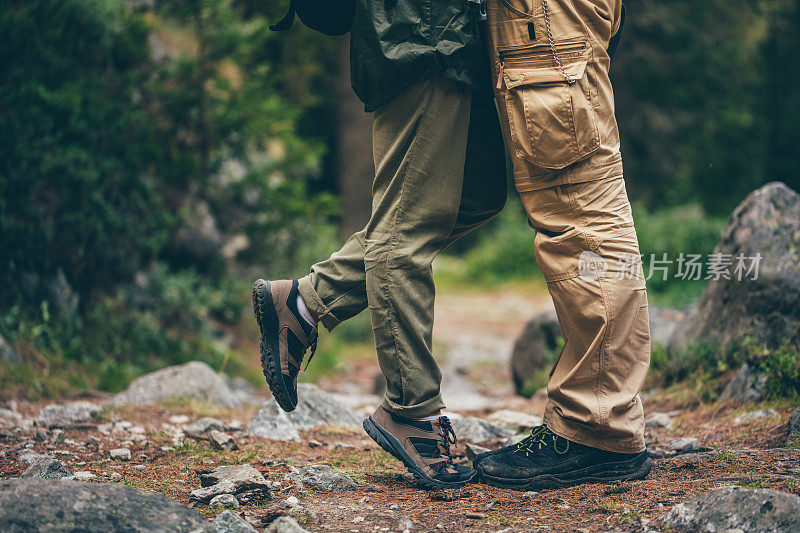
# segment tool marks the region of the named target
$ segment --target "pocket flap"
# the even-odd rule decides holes
[[[534,85],[558,83],[562,83],[566,81],[563,74],[557,65],[538,65],[533,65],[508,68],[504,68],[503,72],[506,88],[512,88],[525,85]],[[577,81],[583,77],[587,64],[587,59],[573,60],[563,63],[564,72],[572,79]]]

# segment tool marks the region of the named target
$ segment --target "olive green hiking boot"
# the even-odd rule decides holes
[[[262,367],[268,385],[279,406],[285,411],[293,411],[297,405],[297,379],[305,353],[310,347],[310,354],[306,364],[306,369],[316,350],[318,331],[316,325],[308,322],[301,314],[298,308],[298,282],[294,280],[267,281],[260,279],[254,283],[252,296],[254,313],[260,330],[260,348]]]

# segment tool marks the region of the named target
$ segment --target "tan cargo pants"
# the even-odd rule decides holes
[[[554,367],[548,387],[548,401],[544,421],[552,431],[571,440],[605,450],[630,453],[644,451],[642,404],[638,396],[649,366],[650,344],[647,299],[636,234],[624,183],[607,48],[619,25],[622,0],[488,0],[489,50],[503,130],[512,160],[516,185],[536,234],[534,245],[537,262],[547,280],[566,343]]]

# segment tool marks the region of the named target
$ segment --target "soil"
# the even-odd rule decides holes
[[[51,433],[36,429],[0,429],[0,478],[18,477],[27,465],[16,460],[20,449],[32,442],[32,450],[59,458],[70,472],[89,471],[97,475],[93,482],[114,482],[164,494],[212,519],[221,511],[190,501],[190,492],[200,486],[199,473],[224,464],[249,463],[281,486],[273,488],[271,501],[242,506],[235,511],[261,529],[280,515],[291,514],[309,531],[371,532],[376,531],[583,531],[644,530],[645,526],[657,527],[659,518],[674,505],[694,495],[719,487],[738,485],[751,488],[770,488],[800,495],[800,448],[785,448],[786,422],[793,406],[770,404],[778,415],[735,425],[733,420],[746,409],[733,405],[700,405],[680,410],[671,392],[646,397],[645,412],[671,411],[673,427],[647,429],[648,448],[667,448],[671,438],[698,437],[705,448],[701,452],[654,459],[652,472],[646,480],[613,484],[593,484],[529,495],[475,483],[452,493],[421,491],[406,470],[361,432],[339,428],[323,428],[304,433],[300,442],[285,443],[247,436],[242,431],[230,431],[241,449],[233,452],[214,451],[205,439],[174,442],[170,416],[185,415],[193,421],[209,415],[229,424],[245,423],[255,415],[256,407],[230,411],[188,401],[145,407],[126,407],[103,412],[99,420],[65,430],[65,442],[50,444]],[[471,300],[442,298],[438,305],[437,342],[445,346],[480,338],[489,352],[505,352],[531,312],[548,304],[544,297],[520,312],[493,295]],[[336,494],[304,490],[283,479],[286,473],[301,462],[324,463],[353,477],[358,489]],[[476,358],[467,364],[464,373],[472,378],[481,394],[503,403],[502,407],[542,415],[544,400],[541,394],[529,400],[510,396],[509,388],[488,388],[476,368],[489,369],[493,380],[507,374],[507,358],[498,360]],[[128,433],[105,435],[98,430],[99,424],[121,419],[145,428],[146,445],[130,442]],[[19,402],[13,407],[26,418],[35,418],[44,403]],[[109,450],[127,445],[133,453],[130,461],[110,460]],[[301,507],[289,511],[281,502],[291,495],[299,498]],[[456,460],[467,462],[463,443],[456,449]],[[451,355],[444,365],[464,365],[464,360]],[[86,444],[93,438],[100,444],[97,450]],[[500,442],[486,442],[484,447],[498,447]],[[358,375],[368,376],[368,369],[360,368]],[[462,414],[485,415],[488,410]],[[747,410],[767,407],[752,404]],[[481,318],[475,309],[487,310]]]

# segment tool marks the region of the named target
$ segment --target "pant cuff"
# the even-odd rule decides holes
[[[640,453],[646,449],[643,438],[636,437],[622,438],[616,435],[612,435],[605,431],[581,427],[575,422],[558,415],[556,411],[548,406],[544,416],[543,423],[555,434],[576,443],[610,452],[623,453]]]
[[[308,308],[323,325],[328,331],[332,331],[341,322],[324,303],[313,286],[310,276],[306,276],[298,280],[298,290]]]
[[[390,412],[406,418],[420,418],[432,415],[441,410],[445,409],[445,405],[440,394],[438,394],[432,398],[421,403],[409,406],[400,405],[385,397],[382,404],[383,408]]]

